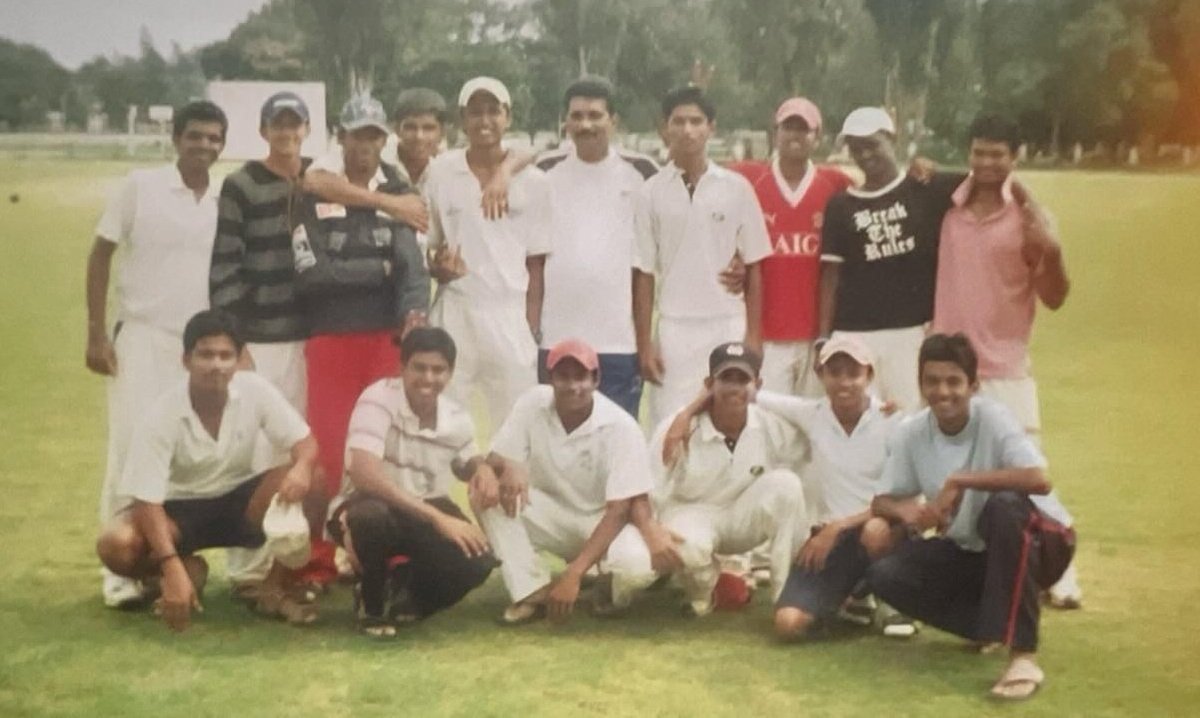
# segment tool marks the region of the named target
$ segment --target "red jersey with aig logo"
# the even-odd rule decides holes
[[[821,249],[821,230],[825,208],[829,199],[854,184],[849,177],[835,168],[810,166],[800,184],[793,190],[782,177],[777,163],[739,163],[733,167],[751,181],[763,213],[773,253],[761,263],[763,293],[762,316],[763,340],[782,342],[807,341],[814,339],[819,331],[817,307]]]

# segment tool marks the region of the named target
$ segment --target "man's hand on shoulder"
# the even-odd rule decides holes
[[[429,213],[425,203],[419,194],[410,193],[395,195],[381,193],[380,201],[383,211],[398,221],[406,223],[419,232],[427,232],[429,227]]]

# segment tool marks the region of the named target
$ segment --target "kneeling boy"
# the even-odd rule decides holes
[[[493,472],[476,450],[473,421],[467,411],[441,394],[453,375],[457,351],[451,336],[440,328],[418,327],[409,331],[400,342],[401,376],[379,380],[365,389],[352,412],[347,439],[348,458],[346,483],[330,524],[331,533],[341,543],[360,577],[358,610],[361,630],[372,637],[395,636],[395,623],[423,618],[457,603],[470,591],[484,582],[496,563],[479,528],[472,524],[447,494],[453,479],[495,483]]]
[[[118,494],[133,507],[120,513],[99,538],[96,550],[104,564],[117,575],[138,579],[161,575],[161,613],[169,628],[182,631],[189,626],[191,609],[200,607],[199,596],[208,566],[193,552],[210,547],[258,547],[264,544],[263,517],[276,493],[282,502],[297,503],[307,496],[318,449],[307,424],[272,384],[255,373],[235,371],[244,344],[232,316],[217,309],[197,313],[185,326],[183,363],[189,377],[156,401],[134,433]],[[317,618],[314,607],[296,602],[284,591],[288,570],[275,560],[258,597],[258,609],[296,623],[309,623]],[[291,463],[257,475],[252,468],[255,441],[261,431],[279,450],[290,450]]]

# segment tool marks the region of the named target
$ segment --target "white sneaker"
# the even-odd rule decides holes
[[[144,596],[143,587],[139,581],[114,574],[104,569],[102,590],[104,605],[109,608],[118,609],[126,609],[141,603]]]

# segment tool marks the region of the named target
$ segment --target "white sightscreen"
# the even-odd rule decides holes
[[[267,98],[277,92],[285,90],[294,92],[304,100],[309,109],[311,131],[302,148],[303,154],[309,157],[319,157],[327,151],[328,134],[325,118],[325,85],[321,82],[211,81],[207,88],[208,98],[223,109],[229,121],[226,145],[221,159],[244,160],[265,158],[268,146],[259,133],[260,110]]]

